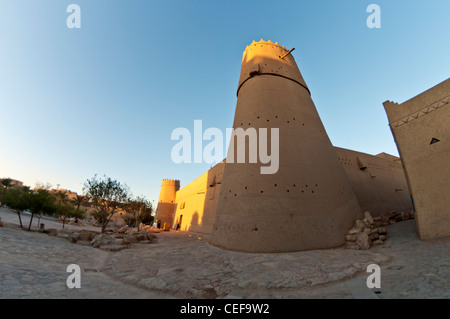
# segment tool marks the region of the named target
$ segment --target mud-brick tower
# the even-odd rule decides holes
[[[176,208],[176,193],[180,188],[180,181],[176,180],[164,179],[162,182],[161,187],[160,194],[156,211],[155,219],[161,222],[163,228],[164,223],[168,222],[172,227],[173,223],[173,220]]]
[[[221,248],[245,252],[284,252],[337,247],[343,244],[345,235],[361,212],[360,207],[320,119],[307,86],[290,51],[275,43],[262,41],[253,43],[244,51],[240,78],[237,93],[237,103],[233,128],[254,128],[258,130],[262,128],[279,128],[279,170],[274,174],[261,174],[260,168],[269,165],[261,163],[258,156],[258,163],[230,163],[230,151],[226,161],[214,227],[210,243]],[[234,149],[235,158],[238,151],[236,141]],[[275,149],[269,142],[268,150]],[[244,149],[249,152],[248,142]]]

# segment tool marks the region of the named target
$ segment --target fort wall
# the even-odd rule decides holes
[[[416,223],[419,236],[422,239],[436,238],[450,235],[450,145],[450,79],[447,80],[411,99],[401,104],[387,101],[383,104],[389,120],[390,127],[397,145],[405,170],[406,177],[412,194],[416,216]]]

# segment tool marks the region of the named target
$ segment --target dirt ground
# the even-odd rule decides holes
[[[337,298],[341,299],[392,298],[450,298],[450,238],[422,242],[416,236],[414,220],[401,222],[387,227],[389,238],[384,245],[372,247],[368,250],[351,250],[343,248],[280,254],[248,254],[222,250],[208,244],[208,236],[185,232],[160,232],[156,242],[151,244],[135,244],[131,247],[117,252],[111,252],[77,244],[71,244],[67,239],[49,236],[41,233],[22,230],[18,227],[18,219],[15,213],[2,208],[0,214],[4,227],[0,227],[0,298],[86,298],[109,299],[143,298],[148,299],[191,298],[247,298],[258,299]],[[71,264],[78,264],[81,269],[81,289],[68,289],[66,282],[69,274],[66,267]],[[381,266],[381,288],[368,289],[366,282],[368,277],[367,267],[372,264]],[[46,229],[51,228],[61,229],[62,225],[50,219],[42,219]],[[100,229],[90,226],[81,227],[69,225],[68,228],[81,229]],[[28,217],[24,215],[23,222],[27,225]]]

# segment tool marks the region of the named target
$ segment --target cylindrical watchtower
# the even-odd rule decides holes
[[[225,249],[248,252],[284,252],[337,247],[343,244],[345,235],[355,220],[361,213],[357,200],[329,139],[311,97],[307,86],[290,51],[275,43],[262,41],[253,42],[244,52],[237,94],[238,96],[233,129],[267,128],[269,135],[272,128],[279,128],[279,138],[278,145],[272,145],[270,137],[267,150],[279,151],[279,170],[274,174],[262,175],[260,168],[268,165],[258,159],[258,163],[231,163],[228,156],[225,166],[215,222],[210,243]],[[238,152],[238,145],[234,142],[234,155]],[[247,160],[250,148],[246,144]]]
[[[162,227],[167,221],[172,227],[176,206],[176,193],[180,188],[180,180],[175,180],[165,179],[162,181],[160,194],[156,211],[155,219],[161,222]]]

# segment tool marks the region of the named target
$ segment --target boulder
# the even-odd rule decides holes
[[[56,236],[62,238],[64,238],[68,239],[73,232],[72,230],[65,228],[64,228],[60,230],[59,231]]]
[[[90,231],[89,231],[84,230],[80,232],[80,239],[82,240],[89,241],[93,240],[93,239],[95,235],[96,234]]]
[[[370,248],[371,241],[367,233],[365,232],[361,232],[363,233],[358,234],[356,239],[356,243],[361,249],[366,250]]]
[[[123,240],[129,243],[134,243],[138,242],[138,238],[137,240],[136,236],[132,235],[126,235]]]
[[[409,213],[400,214],[395,212],[391,212],[379,217],[372,218],[370,212],[365,212],[362,220],[359,219],[355,221],[355,226],[351,229],[350,229],[345,237],[346,243],[346,248],[351,249],[369,249],[373,245],[381,245],[387,238],[387,232],[386,228],[381,228],[381,226],[390,224],[391,223],[395,223],[398,217],[403,218],[410,217]]]
[[[50,236],[57,236],[58,232],[56,229],[47,229],[42,232],[45,233]]]
[[[353,228],[349,230],[348,234],[351,235],[357,234],[361,232],[358,228]]]
[[[372,225],[366,218],[363,218],[363,222],[366,228],[370,228],[373,227],[373,223]]]
[[[133,228],[128,229],[125,233],[127,235],[132,235],[136,233],[137,231],[137,229]]]
[[[92,246],[97,248],[102,246],[105,245],[112,244],[110,243],[114,242],[114,238],[111,236],[107,234],[98,234],[100,235],[96,235],[91,242],[91,244]]]
[[[113,244],[116,245],[122,245],[123,241],[124,243],[123,239],[117,238],[115,238]]]
[[[366,211],[364,214],[364,219],[366,219],[371,225],[374,224],[374,221],[370,213],[371,212]]]
[[[126,232],[128,228],[124,226],[124,227],[121,228],[116,231],[116,233],[122,234]]]
[[[363,231],[365,227],[365,225],[363,221],[358,219],[359,220],[356,220],[355,224],[355,228],[356,228],[361,231]]]
[[[77,243],[78,240],[80,240],[80,233],[76,232],[73,233],[68,236],[69,242],[73,243]]]
[[[147,239],[147,234],[139,233],[135,235],[135,236],[138,241],[142,241]]]

